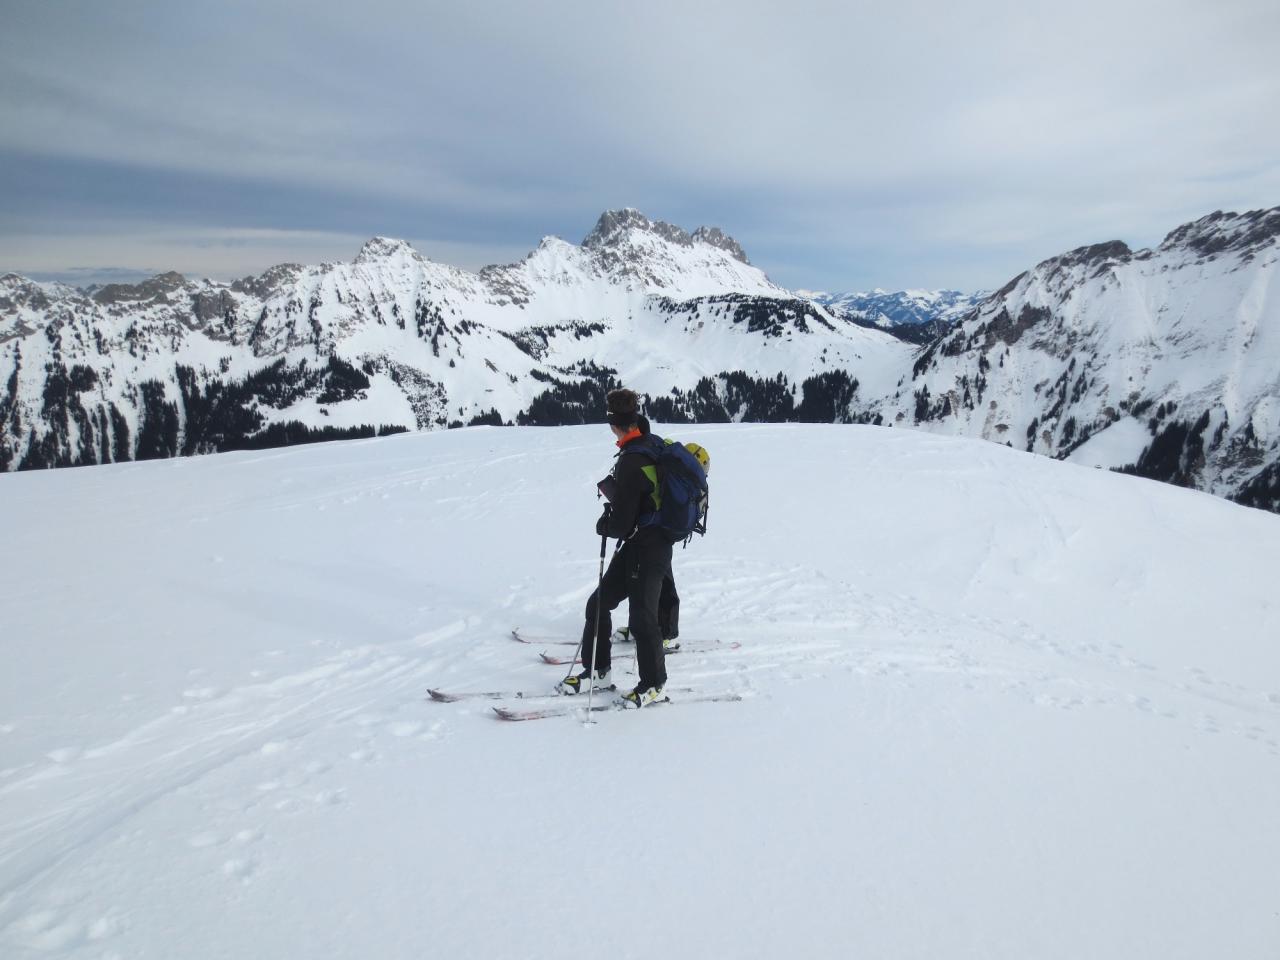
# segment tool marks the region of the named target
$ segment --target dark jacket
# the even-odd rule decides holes
[[[661,538],[661,532],[655,528],[643,527],[636,534],[637,526],[656,510],[654,498],[657,489],[646,468],[654,469],[654,458],[640,451],[649,447],[654,443],[653,435],[647,433],[633,439],[621,448],[610,476],[609,492],[612,509],[606,526],[597,530],[603,535],[623,539],[636,535],[641,538],[651,535]]]

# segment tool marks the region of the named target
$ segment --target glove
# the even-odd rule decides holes
[[[602,513],[595,526],[595,531],[598,536],[608,536],[609,511],[607,510]]]

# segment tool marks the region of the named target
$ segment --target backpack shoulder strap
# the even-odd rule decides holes
[[[660,458],[667,443],[661,438],[654,434],[650,434],[628,445],[621,453],[625,454],[634,453],[647,457],[656,463]]]

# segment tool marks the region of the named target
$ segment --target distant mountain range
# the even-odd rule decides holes
[[[11,470],[110,462],[480,423],[548,424],[599,421],[604,390],[621,381],[647,394],[650,414],[660,422],[778,420],[888,423],[980,437],[1061,458],[1121,468],[1280,510],[1280,308],[1270,288],[1280,243],[1279,208],[1240,215],[1218,213],[1176,229],[1157,249],[1134,252],[1117,242],[1079,249],[1037,265],[992,295],[913,291],[839,295],[789,291],[772,284],[731,237],[710,226],[689,232],[629,209],[606,212],[580,245],[548,236],[521,262],[471,273],[427,260],[402,241],[374,237],[350,263],[284,264],[233,283],[189,280],[175,273],[84,290],[8,275],[0,279],[0,468]]]
[[[985,297],[986,293],[963,293],[952,290],[911,290],[890,292],[878,288],[868,293],[836,293],[797,291],[834,312],[840,313],[862,325],[881,329],[914,343],[927,343],[961,318]]]

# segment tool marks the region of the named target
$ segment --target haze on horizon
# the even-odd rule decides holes
[[[1273,122],[1280,91],[1280,6],[1261,0],[1085,3],[1049,6],[983,0],[961,7],[906,0],[889,8],[871,4],[670,2],[618,9],[585,2],[452,4],[372,0],[358,11],[330,0],[226,3],[203,10],[145,0],[98,4],[10,0],[0,49],[0,271],[91,280],[165,270],[230,279],[282,262],[350,259],[370,235],[402,236],[429,257],[470,269],[519,259],[550,233],[578,243],[603,210],[627,206],[687,228],[721,226],[778,284],[805,289],[993,288],[1039,260],[1076,246],[1113,239],[1150,246],[1175,226],[1218,209],[1248,210],[1280,204],[1280,128]]]

